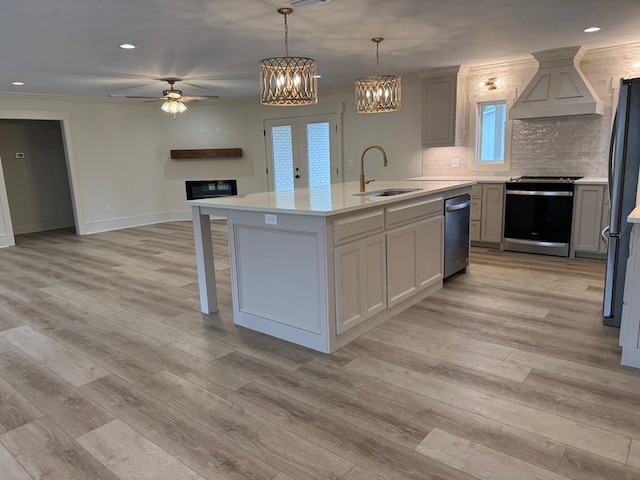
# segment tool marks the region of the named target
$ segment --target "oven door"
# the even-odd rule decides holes
[[[573,191],[537,191],[507,190],[505,202],[504,249],[537,253],[544,253],[554,255],[568,256],[571,233],[573,202]]]

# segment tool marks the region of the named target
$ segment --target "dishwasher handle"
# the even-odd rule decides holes
[[[446,207],[446,212],[450,212],[459,210],[464,209],[469,207],[471,202],[469,200],[465,202],[452,205]]]

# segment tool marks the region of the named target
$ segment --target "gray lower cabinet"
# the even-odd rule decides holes
[[[606,185],[577,185],[575,189],[572,244],[572,248],[575,253],[601,254],[605,254],[607,246],[601,235],[602,229],[609,224],[610,210],[609,200]]]
[[[495,244],[500,244],[502,240],[503,227],[504,191],[504,185],[501,183],[478,183],[472,187],[471,214],[471,222],[470,239],[472,243]]]

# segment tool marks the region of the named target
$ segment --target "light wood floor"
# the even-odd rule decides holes
[[[221,313],[208,316],[199,313],[191,223],[177,222],[80,237],[64,231],[18,236],[18,246],[0,250],[0,479],[17,479],[265,479],[284,480],[327,479],[363,480],[368,479],[640,479],[640,371],[619,366],[618,330],[603,326],[600,317],[604,264],[599,260],[562,258],[473,249],[471,273],[453,277],[440,292],[380,326],[330,357],[232,325],[226,226],[214,223]]]

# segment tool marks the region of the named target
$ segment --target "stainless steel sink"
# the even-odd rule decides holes
[[[418,191],[422,189],[416,188],[397,188],[395,189],[388,189],[369,192],[360,192],[353,195],[360,196],[377,196],[375,197],[381,196],[385,197],[388,196],[392,196]]]

